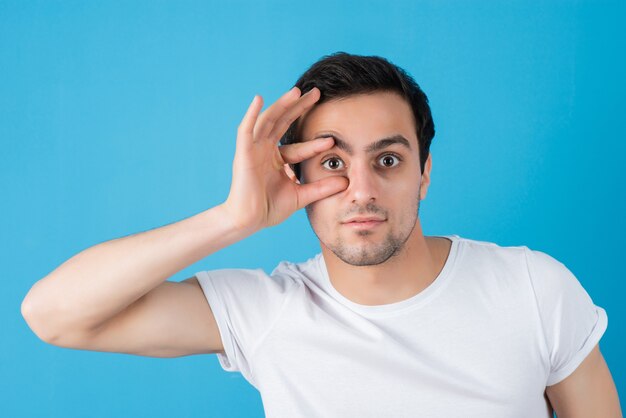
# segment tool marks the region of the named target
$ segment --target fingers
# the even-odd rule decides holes
[[[312,183],[301,185],[299,185],[297,189],[298,199],[298,210],[318,200],[325,198],[342,191],[348,187],[349,182],[347,178],[340,176],[331,176]]]
[[[303,161],[331,148],[334,146],[334,139],[330,136],[325,138],[320,138],[304,142],[286,145],[279,147],[284,162],[290,164],[295,164]]]
[[[255,95],[246,112],[238,128],[239,132],[246,134],[253,134],[253,129],[256,123],[259,112],[263,104],[263,100],[261,96]]]
[[[284,134],[292,123],[305,112],[311,108],[318,101],[321,96],[320,90],[315,87],[303,95],[282,114],[278,118],[268,136],[268,138],[274,140],[274,142],[278,141]]]
[[[300,97],[300,88],[294,87],[283,95],[274,103],[263,112],[259,118],[258,122],[254,128],[254,141],[262,140],[266,138],[269,133],[280,116],[287,111],[292,104]]]
[[[284,170],[290,180],[298,184],[300,184],[300,183],[295,174],[293,170],[290,166],[289,164],[284,164]]]
[[[321,94],[318,88],[313,88],[301,97],[299,87],[294,87],[283,95],[273,104],[262,113],[263,97],[256,95],[247,110],[238,128],[238,138],[241,142],[249,144],[261,140],[269,139],[275,144],[294,121],[301,115],[313,106],[319,99]]]

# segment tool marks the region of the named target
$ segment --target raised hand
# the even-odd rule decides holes
[[[347,188],[348,180],[344,177],[334,175],[309,184],[299,184],[288,165],[301,162],[331,148],[334,142],[333,138],[323,138],[279,147],[278,142],[293,121],[313,106],[320,99],[320,91],[316,87],[302,96],[298,88],[294,87],[258,116],[263,104],[262,96],[255,96],[238,128],[235,157],[233,163],[233,177],[229,196],[224,204],[237,226],[243,229],[253,231],[278,224],[286,219],[294,212],[313,202],[330,196]]]

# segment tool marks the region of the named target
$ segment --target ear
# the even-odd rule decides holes
[[[424,167],[424,171],[421,176],[421,183],[420,200],[424,200],[427,194],[427,191],[430,184],[430,175],[432,163],[432,152],[429,152],[429,156],[428,156]]]

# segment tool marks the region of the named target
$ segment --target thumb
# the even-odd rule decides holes
[[[297,187],[298,200],[298,210],[316,201],[330,196],[344,190],[348,187],[349,181],[346,177],[338,176],[332,176],[310,183],[302,184]]]

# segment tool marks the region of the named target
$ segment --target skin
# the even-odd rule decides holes
[[[354,302],[366,305],[389,304],[410,298],[430,285],[440,272],[449,253],[451,241],[445,238],[425,237],[418,217],[419,202],[425,198],[430,182],[432,155],[428,158],[421,174],[416,128],[411,109],[408,103],[396,93],[378,92],[370,94],[362,94],[322,103],[305,113],[300,122],[300,133],[305,142],[332,135],[336,146],[303,162],[301,180],[303,184],[320,181],[333,176],[342,176],[349,180],[349,185],[346,189],[325,199],[313,202],[306,207],[307,215],[320,244],[332,284],[343,295]],[[354,228],[343,222],[357,216],[377,216],[385,221],[370,229]],[[366,147],[377,141],[399,134],[407,140],[406,146],[400,143],[392,143],[382,148],[367,151]]]

